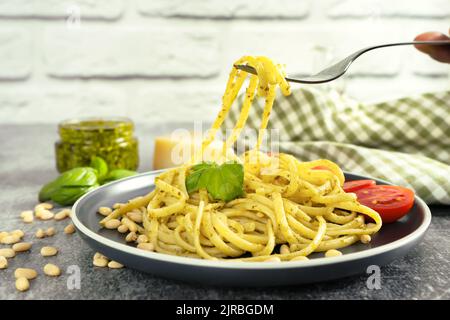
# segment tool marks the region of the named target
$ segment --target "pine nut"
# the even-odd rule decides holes
[[[21,242],[13,245],[12,248],[15,252],[22,252],[30,250],[32,244],[28,242]]]
[[[284,245],[281,245],[280,249],[280,253],[283,254],[289,254],[290,252],[289,246],[286,245],[286,244],[282,244]]]
[[[38,211],[42,209],[49,210],[53,208],[53,205],[51,203],[47,203],[43,202],[45,203],[41,203],[35,206],[35,211]]]
[[[289,261],[304,261],[309,260],[309,258],[305,256],[298,256],[293,258]]]
[[[42,220],[48,220],[53,219],[54,215],[51,211],[44,209],[42,209],[36,212],[36,217]]]
[[[128,227],[128,228],[131,232],[135,232],[137,231],[137,227],[135,223],[129,219],[125,217],[125,218],[122,219],[121,223],[126,226]]]
[[[128,231],[128,227],[124,225],[121,225],[117,228],[118,232],[123,233],[129,232]]]
[[[375,225],[377,224],[372,223],[368,223],[366,226],[366,229],[371,229],[377,226]]]
[[[98,213],[104,216],[108,216],[112,211],[111,208],[107,207],[101,207],[98,209]]]
[[[6,258],[11,258],[15,257],[15,250],[14,250],[10,248],[4,248],[0,249],[0,256],[2,256]]]
[[[45,232],[46,236],[50,237],[56,234],[56,231],[54,227],[52,227],[48,228]]]
[[[24,277],[19,277],[21,278],[16,279],[15,285],[17,290],[23,292],[28,290],[30,286],[28,279]]]
[[[24,232],[21,230],[18,229],[13,231],[9,234],[19,237],[20,238],[22,238],[24,236]]]
[[[342,254],[343,253],[338,250],[334,249],[331,249],[325,252],[325,257],[332,257],[341,256]]]
[[[43,269],[43,270],[46,275],[55,277],[60,275],[61,273],[60,268],[57,266],[53,264],[46,264]]]
[[[108,260],[104,258],[96,258],[98,259],[93,259],[93,265],[97,267],[106,267],[108,264]]]
[[[10,235],[3,237],[1,241],[2,244],[14,244],[18,242],[20,242],[20,237],[19,237],[15,235]]]
[[[48,246],[44,246],[46,247],[42,247],[40,252],[42,256],[47,257],[49,256],[53,256],[57,254],[58,253],[58,249],[54,247]]]
[[[73,234],[76,230],[74,225],[72,224],[67,225],[64,229],[64,233],[69,234]]]
[[[44,238],[46,235],[43,229],[38,229],[36,232],[35,236],[38,238]]]
[[[0,269],[6,269],[8,266],[8,259],[7,261],[6,257],[0,255]]]
[[[266,262],[281,262],[281,259],[278,257],[273,257],[269,258],[263,261]]]
[[[34,269],[28,268],[17,268],[14,274],[15,278],[25,278],[29,280],[31,280],[37,277],[37,273]]]
[[[20,216],[25,223],[29,223],[33,222],[34,219],[33,212],[34,211],[28,210],[21,212]]]
[[[113,209],[117,209],[121,207],[123,205],[120,203],[115,203],[112,207]]]
[[[245,232],[251,232],[255,231],[256,226],[254,222],[250,222],[243,224],[243,225]]]
[[[137,236],[135,232],[130,232],[126,237],[126,239],[125,237],[126,242],[132,242],[137,240]]]
[[[137,238],[136,242],[139,243],[147,243],[148,241],[148,237],[145,235],[139,235]]]
[[[264,214],[260,212],[259,211],[256,215],[258,216],[256,217],[263,218],[264,216]]]
[[[114,261],[110,261],[108,264],[108,267],[112,269],[119,269],[124,267],[123,265],[118,262]]]
[[[360,236],[360,240],[362,243],[367,244],[371,242],[371,236],[366,234]]]
[[[142,213],[133,211],[131,212],[129,212],[126,214],[129,219],[136,223],[142,223],[143,220]]]
[[[102,254],[98,252],[97,251],[94,255],[93,259],[105,259],[107,260],[108,258]]]
[[[148,251],[154,251],[154,247],[153,243],[139,243],[137,246],[137,248]]]
[[[54,219],[58,221],[63,220],[70,216],[70,209],[64,209],[60,211],[54,215]]]
[[[105,222],[105,228],[110,229],[117,229],[120,225],[121,224],[120,220],[116,219],[112,219]]]
[[[9,235],[9,233],[4,231],[0,232],[0,242],[1,242],[3,238]]]

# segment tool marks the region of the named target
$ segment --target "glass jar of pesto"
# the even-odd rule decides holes
[[[104,159],[107,163],[110,170],[119,169],[136,170],[139,164],[138,147],[138,141],[134,134],[134,124],[129,118],[88,118],[84,119],[73,119],[64,121],[59,124],[58,129],[60,140],[55,143],[57,168],[60,173],[76,167],[89,166],[92,156],[98,156]]]

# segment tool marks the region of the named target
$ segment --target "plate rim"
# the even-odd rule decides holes
[[[375,248],[369,248],[366,250],[350,253],[336,257],[322,257],[309,260],[305,263],[305,261],[267,262],[221,261],[208,260],[177,256],[143,250],[107,238],[91,230],[78,219],[78,207],[85,199],[102,190],[112,185],[146,176],[154,176],[169,169],[164,169],[150,171],[108,183],[93,190],[84,195],[76,201],[72,208],[73,215],[71,217],[72,221],[77,229],[87,237],[105,246],[110,247],[124,254],[130,254],[144,258],[161,262],[172,263],[180,265],[188,265],[192,267],[202,267],[234,270],[238,269],[255,270],[279,270],[306,267],[318,267],[332,264],[345,263],[369,258],[395,250],[409,243],[413,243],[425,234],[431,222],[432,215],[430,210],[426,203],[419,197],[415,195],[416,204],[424,210],[424,219],[420,226],[413,232],[402,238]],[[349,172],[344,172],[344,174],[349,174],[376,180],[386,184],[391,185],[389,182],[376,178]]]

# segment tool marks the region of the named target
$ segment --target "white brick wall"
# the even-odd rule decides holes
[[[267,55],[280,62],[287,64],[288,73],[294,75],[309,74],[362,47],[383,42],[412,40],[418,33],[430,30],[447,31],[450,26],[450,2],[446,0],[254,0],[189,0],[0,0],[0,123],[55,123],[69,117],[118,115],[132,117],[135,121],[159,124],[168,121],[212,120],[219,106],[221,95],[232,61],[244,54]],[[410,47],[385,49],[363,56],[351,67],[348,76],[326,86],[334,87],[364,101],[385,99],[424,91],[449,90],[449,66],[435,62]]]

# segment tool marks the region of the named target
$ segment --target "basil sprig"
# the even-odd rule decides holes
[[[42,187],[39,193],[39,202],[48,201],[50,200],[61,205],[72,205],[79,197],[105,183],[120,179],[137,174],[135,171],[120,169],[109,171],[107,163],[101,157],[93,157],[89,167],[80,167],[69,170],[63,173],[54,180],[48,183]]]
[[[211,197],[213,199],[227,202],[243,195],[244,191],[243,186],[244,173],[242,164],[234,162],[227,162],[221,165],[214,163],[208,163],[204,162],[193,166],[190,170],[190,172],[186,179],[186,186],[188,193],[192,193],[201,189],[206,189]]]

